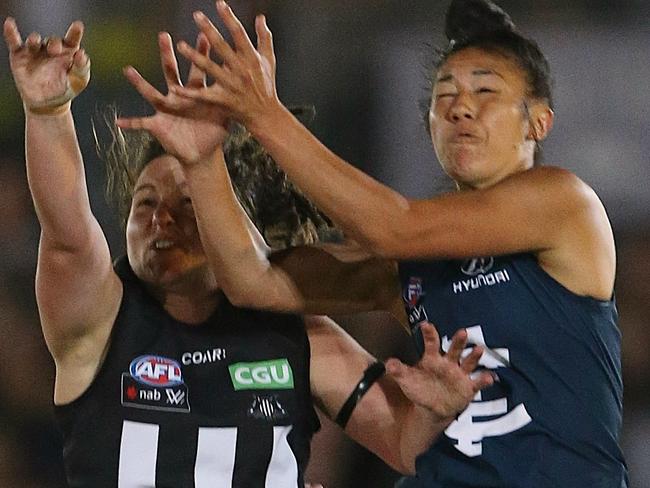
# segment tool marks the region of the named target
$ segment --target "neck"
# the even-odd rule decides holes
[[[212,291],[207,294],[201,295],[194,292],[190,294],[180,294],[171,292],[166,293],[161,301],[163,308],[176,320],[189,324],[196,325],[204,322],[212,315],[219,305],[220,301],[220,296],[216,291]]]
[[[214,277],[202,275],[187,278],[174,283],[157,286],[150,286],[149,291],[161,304],[167,313],[177,320],[189,324],[195,325],[205,322],[214,312],[219,305],[221,298]]]
[[[467,190],[475,190],[488,188],[493,186],[512,175],[531,169],[534,164],[533,157],[527,157],[520,160],[513,165],[504,167],[502,171],[497,174],[494,174],[487,178],[475,181],[467,182],[456,181],[457,189],[462,191]]]

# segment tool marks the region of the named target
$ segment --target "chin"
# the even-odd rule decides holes
[[[456,150],[452,156],[447,158],[447,161],[443,164],[443,168],[448,175],[456,182],[461,185],[472,186],[483,179],[484,175],[483,173],[486,168],[487,164],[472,148],[465,148],[463,147]]]
[[[143,265],[141,274],[135,271],[137,276],[144,281],[155,286],[161,286],[170,285],[188,280],[193,280],[204,275],[207,269],[207,263],[205,259],[195,259],[191,257],[182,258],[170,256],[168,257],[157,256]]]

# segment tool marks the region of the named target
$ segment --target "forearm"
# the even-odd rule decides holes
[[[185,171],[194,207],[202,243],[216,277],[218,283],[231,301],[237,304],[265,308],[278,308],[283,309],[292,305],[282,299],[297,295],[290,287],[289,281],[277,275],[282,272],[272,268],[267,256],[269,251],[261,236],[237,200],[226,167],[223,153],[220,148],[210,160],[186,166]]]
[[[376,385],[372,387],[356,406],[346,427],[346,432],[355,440],[373,452],[397,471],[406,474],[413,474],[415,470],[415,461],[418,455],[424,453],[449,424],[449,420],[444,421],[431,410],[416,405],[405,396],[396,382],[385,376],[378,380]]]
[[[85,179],[83,164],[71,112],[68,110],[58,115],[36,115],[26,111],[26,122],[25,145],[28,181],[35,208],[43,232],[43,243],[67,250],[73,250],[88,243],[92,233],[91,229],[94,221],[91,212]]]
[[[248,128],[295,183],[327,214],[342,228],[345,233],[373,251],[380,253],[388,235],[396,229],[395,223],[399,223],[409,208],[409,201],[396,192],[378,182],[338,157],[317,140],[285,107],[278,103],[275,107],[264,116],[250,122]]]
[[[415,461],[418,456],[427,450],[440,434],[442,434],[453,419],[441,420],[429,410],[416,405],[410,404],[405,410],[399,421],[401,429],[399,433],[399,449],[401,461],[401,465],[405,474],[415,474]]]

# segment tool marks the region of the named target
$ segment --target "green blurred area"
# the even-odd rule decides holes
[[[124,78],[121,70],[127,65],[134,65],[146,79],[158,75],[159,67],[156,38],[152,34],[152,29],[143,28],[142,23],[137,19],[121,17],[107,18],[105,22],[95,24],[86,31],[84,45],[92,61],[93,83],[97,84],[101,90],[120,90],[124,88]]]
[[[160,76],[160,69],[156,36],[155,19],[148,19],[139,12],[128,18],[121,12],[115,15],[102,16],[101,22],[87,22],[82,44],[91,59],[92,67],[91,81],[88,89],[101,93],[101,98],[111,102],[118,101],[130,88],[121,70],[127,65],[133,65],[146,78],[155,83]],[[3,149],[3,155],[22,160],[23,125],[24,121],[21,101],[8,69],[0,75],[0,145]]]
[[[0,77],[0,140],[10,142],[15,141],[16,137],[22,130],[23,117],[22,112],[22,104],[17,91],[9,74]]]

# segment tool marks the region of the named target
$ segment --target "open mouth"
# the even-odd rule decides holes
[[[169,240],[165,240],[161,239],[162,240],[155,240],[153,244],[154,249],[159,250],[166,250],[171,248],[174,246],[174,242]]]

